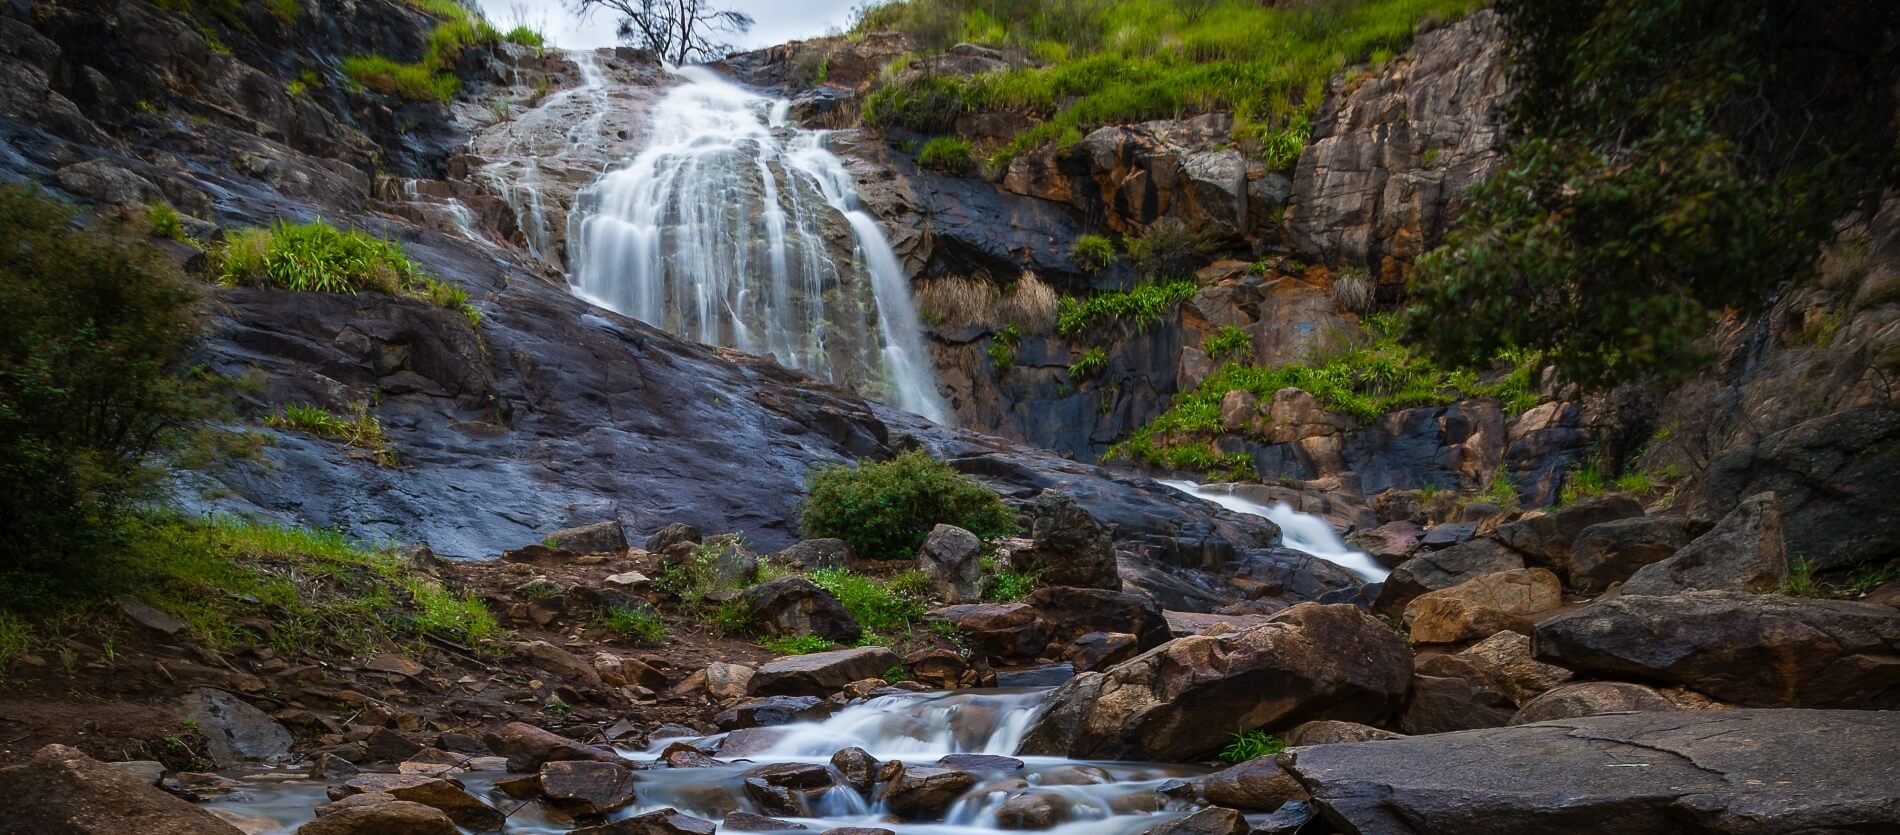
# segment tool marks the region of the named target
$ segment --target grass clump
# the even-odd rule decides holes
[[[985,350],[990,359],[995,370],[1000,374],[1013,366],[1016,349],[1020,342],[1020,330],[1014,325],[1008,325],[993,333],[990,341]]]
[[[1104,321],[1131,323],[1138,332],[1160,323],[1164,315],[1180,303],[1193,296],[1198,287],[1190,280],[1138,285],[1130,290],[1101,293],[1082,299],[1066,296],[1058,303],[1057,332],[1065,336],[1077,336]]]
[[[1016,602],[1028,596],[1041,585],[1041,572],[1015,572],[1003,566],[993,557],[985,557],[982,562],[982,574],[981,593],[985,602]]]
[[[1125,244],[1129,262],[1140,275],[1151,278],[1185,274],[1197,266],[1199,260],[1214,250],[1215,242],[1212,237],[1183,223],[1169,219],[1162,221],[1141,235],[1126,239]]]
[[[670,636],[670,632],[657,613],[643,606],[630,606],[615,604],[603,607],[598,614],[597,624],[638,645],[651,647],[661,645]]]
[[[1085,234],[1078,237],[1071,248],[1070,256],[1077,266],[1090,273],[1100,272],[1114,263],[1117,255],[1113,244],[1105,235]]]
[[[885,462],[864,462],[855,468],[839,465],[815,468],[807,477],[808,494],[799,508],[804,535],[813,538],[833,537],[845,540],[857,554],[872,559],[912,559],[934,525],[949,524],[961,527],[986,540],[1013,533],[1019,528],[1015,515],[997,494],[921,450],[911,450]]]
[[[379,419],[369,413],[367,404],[357,403],[349,414],[334,413],[316,406],[296,405],[286,406],[283,411],[266,419],[265,424],[274,428],[294,430],[338,440],[349,446],[366,451],[372,459],[390,468],[399,466],[394,451],[388,447],[387,439]]]
[[[502,40],[514,44],[539,49],[544,47],[545,39],[541,32],[526,25],[517,25],[502,35]]]
[[[1093,378],[1101,374],[1106,368],[1108,359],[1106,351],[1100,348],[1093,348],[1085,352],[1073,361],[1068,368],[1068,373],[1072,380],[1081,380]]]
[[[1286,748],[1286,743],[1277,737],[1258,729],[1233,733],[1233,739],[1219,754],[1219,759],[1230,764],[1237,764],[1265,756],[1276,754]]]
[[[1245,330],[1235,326],[1225,325],[1216,328],[1205,340],[1204,349],[1210,358],[1217,360],[1233,359],[1242,362],[1251,362],[1254,356],[1252,338]]]
[[[891,634],[905,631],[923,616],[923,601],[920,597],[897,590],[875,578],[840,568],[817,569],[806,575],[810,581],[837,599],[867,633]]]
[[[160,201],[147,207],[146,218],[153,236],[189,243],[189,237],[185,232],[180,214],[168,203]]]
[[[423,59],[416,63],[405,63],[380,55],[358,55],[345,58],[340,65],[341,71],[358,85],[379,93],[419,101],[448,101],[460,90],[460,80],[453,72],[463,53],[470,47],[495,45],[504,38],[490,24],[456,5],[452,15],[447,8],[426,11],[446,19],[431,30]],[[526,28],[518,27],[511,35]]]
[[[825,638],[812,635],[799,635],[795,636],[770,636],[759,639],[759,644],[768,650],[779,655],[801,655],[827,651],[832,648],[833,642]]]
[[[920,165],[954,175],[966,174],[974,168],[969,141],[961,138],[940,136],[930,139],[923,145],[916,158]]]
[[[482,318],[463,289],[430,276],[395,243],[357,230],[340,230],[322,221],[295,224],[279,221],[268,228],[248,228],[231,235],[215,255],[219,282],[228,286],[259,286],[307,292],[353,293],[365,290],[411,297],[460,312],[474,327]]]

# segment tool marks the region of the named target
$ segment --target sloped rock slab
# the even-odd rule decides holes
[[[1410,835],[1431,832],[1490,835],[1556,832],[1703,833],[1900,832],[1900,792],[1896,792],[1895,751],[1900,751],[1900,712],[1753,709],[1725,711],[1618,714],[1385,741],[1319,746],[1289,751],[1282,760],[1309,789],[1335,828],[1353,835]]]

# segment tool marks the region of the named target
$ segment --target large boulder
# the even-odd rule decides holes
[[[823,718],[836,708],[815,696],[768,696],[739,704],[716,715],[713,721],[722,730],[775,726]]]
[[[1141,648],[1146,651],[1172,638],[1166,616],[1153,599],[1141,593],[1051,585],[1034,592],[1023,601],[1033,607],[1051,627],[1054,640],[1069,642],[1091,632],[1121,632],[1136,635]]]
[[[1677,706],[1651,687],[1623,682],[1592,681],[1562,685],[1534,698],[1511,718],[1509,724],[1518,725],[1551,720],[1566,719],[1620,712],[1677,710]]]
[[[814,635],[839,643],[853,642],[862,636],[862,629],[848,611],[830,594],[802,576],[787,576],[751,587],[743,592],[737,599],[746,612],[749,625],[758,632],[769,635]]]
[[[1007,558],[1016,570],[1040,575],[1043,582],[1056,586],[1118,590],[1122,588],[1112,540],[1107,529],[1086,511],[1070,495],[1045,489],[1024,512],[1031,523],[1032,547],[1011,549]]]
[[[1411,681],[1412,657],[1402,638],[1355,606],[1310,604],[1293,606],[1260,625],[1218,637],[1192,636],[1175,639],[1105,672],[1080,674],[1059,688],[1024,738],[1021,753],[1065,755],[1078,758],[1189,761],[1211,756],[1225,744],[1235,729],[1278,729],[1316,718],[1377,723],[1400,708]]]
[[[1282,735],[1283,740],[1291,747],[1402,738],[1401,734],[1362,724],[1335,720],[1315,720],[1296,725]]]
[[[952,525],[938,524],[932,530],[920,548],[916,558],[919,569],[929,577],[938,596],[948,603],[957,604],[981,600],[981,567],[982,541],[968,531]]]
[[[1026,603],[980,603],[948,606],[935,609],[927,614],[927,620],[950,624],[966,632],[976,650],[991,658],[1008,661],[1037,658],[1049,644],[1049,626],[1038,613],[1035,607]]]
[[[341,785],[332,787],[329,791],[331,798],[340,800],[358,794],[386,794],[397,800],[418,803],[441,810],[457,824],[476,832],[500,831],[506,821],[506,815],[467,791],[457,782],[448,778],[411,774],[367,773],[352,778]]]
[[[809,569],[820,568],[843,568],[852,560],[852,552],[845,540],[833,538],[820,538],[800,541],[773,555],[773,559],[781,564],[798,566]]]
[[[1566,576],[1571,572],[1571,558],[1574,544],[1582,532],[1593,525],[1643,516],[1643,506],[1628,496],[1616,495],[1589,498],[1557,510],[1499,526],[1493,534],[1498,540],[1523,555],[1528,564],[1543,566]]]
[[[1644,566],[1667,559],[1691,541],[1687,519],[1675,516],[1642,516],[1594,524],[1581,531],[1572,546],[1569,580],[1572,587],[1589,592],[1601,591],[1612,583],[1625,580]]]
[[[1458,676],[1437,676],[1421,674],[1414,677],[1409,698],[1398,722],[1399,729],[1406,734],[1430,734],[1507,725],[1517,710],[1517,705],[1505,695],[1488,687],[1474,677]]]
[[[544,545],[583,554],[624,552],[628,546],[624,529],[618,520],[605,520],[596,523],[560,530],[549,535],[544,541]]]
[[[826,696],[852,682],[881,676],[891,668],[901,664],[901,659],[885,647],[860,647],[777,659],[758,668],[749,681],[748,690],[752,695],[805,695]]]
[[[585,827],[573,830],[569,835],[714,835],[718,827],[714,822],[683,814],[670,807],[601,825]]]
[[[882,784],[877,798],[893,813],[907,820],[932,820],[941,818],[950,805],[975,783],[975,777],[965,771],[936,767],[910,766],[897,762],[885,764]]]
[[[1412,600],[1427,592],[1451,587],[1487,574],[1525,568],[1525,563],[1521,555],[1494,539],[1478,538],[1444,550],[1424,552],[1396,567],[1382,584],[1374,609],[1378,614],[1399,618]]]
[[[254,761],[275,761],[287,755],[293,742],[291,733],[269,715],[226,691],[200,687],[185,698],[185,712],[206,740],[206,752],[218,766],[228,768]]]
[[[1294,778],[1277,764],[1275,756],[1262,756],[1207,775],[1195,781],[1201,799],[1212,805],[1245,811],[1272,812],[1288,801],[1307,800],[1307,793]]]
[[[317,808],[318,817],[298,828],[295,835],[455,835],[460,831],[454,821],[441,810],[416,802],[399,800],[380,794],[376,796],[360,795],[352,797],[352,801],[362,797],[366,802],[341,802]]]
[[[1423,594],[1409,603],[1402,617],[1414,644],[1440,644],[1482,639],[1506,630],[1529,632],[1533,615],[1559,608],[1562,602],[1561,585],[1556,576],[1543,568],[1529,568],[1488,574],[1455,586]]]
[[[1704,527],[1715,525],[1748,497],[1771,490],[1777,496],[1786,548],[1820,571],[1858,563],[1890,561],[1900,552],[1900,527],[1891,523],[1891,509],[1900,504],[1900,481],[1892,477],[1900,468],[1900,405],[1881,402],[1807,421],[1752,443],[1729,448],[1713,458],[1690,512],[1691,522]]]
[[[1776,497],[1772,492],[1753,495],[1729,512],[1716,526],[1669,557],[1638,569],[1622,588],[1623,595],[1668,595],[1691,590],[1730,590],[1762,593],[1772,591],[1788,578],[1790,569]]]
[[[611,763],[584,761],[560,761],[544,764],[539,773],[539,784],[542,794],[550,804],[571,815],[583,816],[604,814],[623,807],[634,801],[635,791],[632,772],[628,767]]]
[[[1538,661],[1534,657],[1531,639],[1527,634],[1504,630],[1450,657],[1467,666],[1474,675],[1488,686],[1509,697],[1521,707],[1539,695],[1572,679],[1575,675],[1567,669]]]
[[[1887,709],[1900,707],[1900,609],[1868,603],[1715,591],[1686,593],[1669,597],[1623,596],[1545,620],[1537,626],[1534,638],[1536,658],[1589,675],[1679,684],[1719,699],[1746,706]]]
[[[244,835],[239,829],[125,771],[94,760],[77,749],[61,745],[47,745],[22,764],[0,769],[0,797],[4,797],[5,812],[0,814],[0,833],[13,835],[124,835]]]
[[[1482,835],[1581,832],[1714,834],[1890,831],[1900,820],[1900,794],[1893,791],[1892,752],[1900,749],[1900,712],[1738,710],[1620,714],[1386,741],[1296,749],[1281,756],[1341,831],[1385,835],[1437,832]]]

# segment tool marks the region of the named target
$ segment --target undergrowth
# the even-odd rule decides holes
[[[825,638],[812,635],[799,635],[795,636],[769,636],[759,639],[758,643],[769,651],[779,655],[801,655],[827,651],[832,648],[833,642]]]
[[[357,403],[350,414],[337,414],[316,406],[288,405],[280,413],[266,418],[265,424],[274,428],[294,430],[341,441],[346,445],[363,450],[374,460],[387,467],[396,468],[399,463],[394,451],[390,449],[380,421],[368,412],[367,404]]]
[[[1265,756],[1276,754],[1286,748],[1286,743],[1277,737],[1257,728],[1233,734],[1233,740],[1218,754],[1221,760],[1230,764],[1237,764]]]
[[[1184,280],[1140,285],[1128,290],[1100,293],[1084,298],[1064,296],[1059,303],[1057,325],[1058,334],[1075,337],[1107,322],[1131,324],[1139,333],[1158,324],[1174,306],[1193,296],[1197,288],[1193,282]]]
[[[481,312],[472,305],[464,288],[437,280],[410,258],[400,245],[357,230],[341,230],[322,221],[295,224],[279,221],[268,228],[254,227],[234,232],[214,254],[218,281],[227,286],[259,286],[307,292],[352,293],[370,291],[415,298],[461,313],[473,327],[480,324]]]
[[[631,606],[615,604],[602,607],[597,616],[597,624],[638,645],[653,647],[659,646],[670,636],[670,632],[657,613],[643,606]]]

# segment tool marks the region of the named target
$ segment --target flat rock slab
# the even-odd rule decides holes
[[[1281,759],[1308,788],[1336,828],[1355,835],[1410,835],[1428,832],[1455,832],[1461,835],[1518,835],[1535,832],[1605,832],[1790,833],[1800,831],[1896,831],[1900,826],[1900,713],[1840,710],[1746,709],[1619,714],[1392,740],[1317,746],[1291,750]]]

